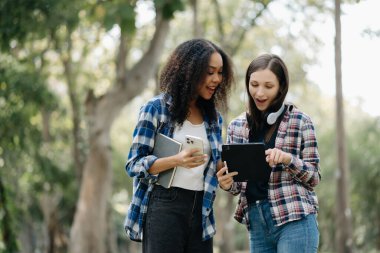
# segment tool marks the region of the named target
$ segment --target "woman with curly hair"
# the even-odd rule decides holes
[[[138,122],[133,135],[133,141],[126,165],[127,174],[134,179],[134,194],[126,217],[125,228],[130,238],[135,241],[143,241],[143,253],[173,253],[198,252],[207,253],[213,251],[212,237],[215,233],[215,220],[213,212],[213,203],[218,183],[216,175],[216,171],[222,167],[220,159],[220,149],[222,142],[222,118],[217,109],[218,105],[225,108],[227,101],[227,95],[230,90],[233,79],[232,65],[228,56],[216,45],[210,41],[203,39],[192,39],[181,44],[175,49],[161,73],[160,82],[161,94],[151,99],[141,108]],[[185,144],[185,135],[192,135],[203,139],[203,146],[204,154],[196,154],[200,151],[196,149],[184,149],[176,155],[162,158],[155,157],[152,153],[155,142],[155,138],[158,132]],[[159,174],[173,167],[177,168],[171,187],[166,188],[157,183]]]

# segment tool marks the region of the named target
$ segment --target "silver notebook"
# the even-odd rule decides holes
[[[171,138],[160,133],[159,132],[156,136],[155,141],[155,145],[153,151],[153,155],[159,157],[157,158],[161,158],[171,156],[178,154],[181,150],[183,144]],[[160,173],[159,174],[157,183],[162,186],[166,188],[170,188],[176,171],[176,167],[173,168],[169,169]]]

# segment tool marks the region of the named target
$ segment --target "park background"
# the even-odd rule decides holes
[[[142,245],[128,240],[123,228],[123,222],[132,192],[132,180],[126,174],[124,169],[139,108],[147,100],[158,93],[157,84],[159,73],[168,55],[180,42],[195,37],[204,37],[221,46],[232,58],[237,81],[229,100],[228,112],[224,113],[225,124],[245,110],[246,100],[243,77],[249,62],[262,52],[275,53],[282,57],[289,67],[291,83],[287,99],[309,115],[315,123],[321,158],[322,181],[316,188],[320,204],[318,220],[320,231],[320,252],[354,252],[373,253],[380,252],[380,145],[380,108],[378,100],[378,68],[380,33],[380,0],[341,1],[342,80],[343,102],[337,103],[336,86],[334,1],[292,0],[162,0],[148,1],[116,0],[112,1],[90,0],[0,0],[0,248],[0,252],[137,253]],[[246,228],[231,218],[238,198],[218,190],[215,206],[217,229],[214,244],[216,253],[248,252],[248,241]],[[338,145],[343,132],[345,157],[340,161]],[[337,108],[343,109],[343,129],[338,127]],[[340,187],[342,163],[347,183]],[[346,201],[344,211],[340,207],[342,199]]]

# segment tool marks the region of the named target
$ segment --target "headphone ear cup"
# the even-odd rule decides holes
[[[273,125],[277,120],[280,115],[281,115],[285,108],[285,106],[283,103],[281,107],[277,112],[273,112],[268,115],[266,119],[266,120],[269,125]]]
[[[267,116],[266,120],[269,125],[273,125],[276,121],[278,117],[277,112],[273,112],[275,113],[271,113]]]

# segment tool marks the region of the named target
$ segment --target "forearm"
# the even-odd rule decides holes
[[[175,167],[179,165],[179,164],[178,160],[176,156],[169,156],[171,157],[158,158],[152,165],[149,169],[148,172],[153,175],[159,174],[159,173]]]
[[[320,160],[315,132],[314,127],[310,119],[307,119],[304,123],[301,128],[301,142],[298,147],[301,152],[293,152],[292,161],[286,167],[291,174],[293,175],[294,179],[301,183],[305,186],[311,190],[320,182],[320,170],[319,166]],[[297,153],[299,155],[294,155]]]
[[[300,159],[296,158],[293,157],[292,161],[287,167],[286,165],[286,170],[293,175],[296,180],[301,183],[308,187],[313,188],[320,182],[320,177],[319,164],[318,160],[314,161],[310,161],[306,162]]]

